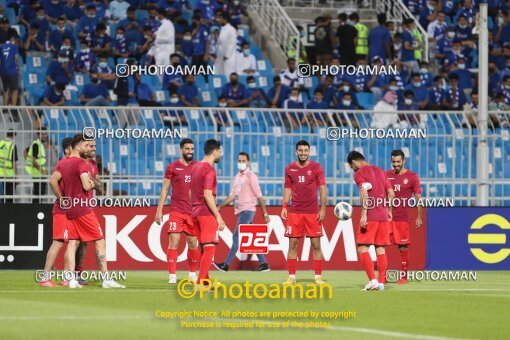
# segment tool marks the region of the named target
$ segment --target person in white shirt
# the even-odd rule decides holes
[[[255,56],[251,53],[249,44],[245,42],[242,45],[242,49],[241,53],[238,53],[236,57],[236,61],[237,73],[240,75],[258,75],[256,68],[256,61]]]
[[[127,10],[130,6],[130,2],[123,0],[115,0],[110,3],[110,4],[109,8],[111,17],[110,15],[111,20],[116,21],[122,20],[126,18],[127,14]]]
[[[371,128],[381,129],[385,129],[394,126],[398,123],[398,117],[396,103],[397,105],[397,95],[392,91],[388,91],[380,101],[374,106],[373,111],[374,111],[373,118],[371,124]],[[387,113],[392,112],[394,113]]]
[[[158,65],[170,65],[170,55],[175,53],[175,29],[173,24],[167,17],[166,11],[163,9],[158,9],[158,18],[161,24],[155,33],[155,39],[153,47],[148,51],[148,55],[154,56],[155,64]]]
[[[446,31],[447,26],[448,26],[445,21],[446,16],[445,12],[441,11],[439,13],[438,11],[437,19],[430,23],[427,28],[427,34],[429,41],[437,41],[441,39],[444,35]]]
[[[294,87],[300,88],[304,85],[304,81],[303,78],[299,77],[296,68],[296,59],[294,58],[288,58],[287,63],[287,68],[282,69],[280,72],[280,76],[282,84],[291,88],[296,88]]]
[[[217,42],[217,56],[215,66],[215,73],[230,76],[231,73],[236,72],[236,59],[237,31],[229,22],[229,18],[228,14],[224,12],[220,12],[218,17],[215,19],[222,25]]]

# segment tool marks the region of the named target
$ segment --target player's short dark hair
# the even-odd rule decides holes
[[[360,152],[356,151],[350,151],[347,157],[347,161],[350,165],[353,161],[362,161],[366,159],[364,157]]]
[[[185,144],[194,144],[193,140],[189,138],[185,138],[180,141],[180,146],[181,150],[183,148]]]
[[[72,139],[71,144],[71,145],[74,150],[76,146],[81,142],[85,140],[83,133],[78,133],[80,134],[75,134]]]
[[[403,151],[399,149],[398,149],[391,151],[391,157],[396,157],[400,156],[403,160],[405,159],[405,155]]]
[[[221,147],[221,143],[218,141],[214,139],[210,139],[206,141],[204,145],[204,152],[206,156],[209,155],[210,155],[216,150],[220,149]]]
[[[62,149],[65,152],[66,149],[71,145],[73,138],[69,137],[67,137],[63,139],[61,143]]]
[[[250,161],[250,157],[248,153],[244,152],[240,152],[238,155],[238,157],[240,156],[244,156],[246,157],[248,161]]]
[[[310,144],[305,140],[301,140],[297,142],[296,145],[296,150],[297,150],[299,146],[308,146],[306,147],[310,148]]]

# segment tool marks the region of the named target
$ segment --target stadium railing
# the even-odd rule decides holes
[[[290,43],[294,38],[297,44],[295,54],[295,55],[300,56],[300,37],[298,29],[277,0],[250,0],[250,6],[256,14],[260,17],[261,21],[266,27],[266,28],[281,48],[285,56],[289,56]]]
[[[362,6],[357,4],[361,2],[357,0],[280,0],[281,6],[288,8],[288,7],[295,8],[316,8],[323,9],[332,8],[330,9],[347,8],[354,10],[359,7],[365,8],[370,6],[371,1],[362,1]]]
[[[374,111],[342,111],[326,110],[318,111],[246,108],[242,109],[205,108],[97,107],[0,107],[0,138],[4,139],[9,129],[14,129],[18,151],[17,175],[13,180],[18,184],[14,196],[5,196],[5,188],[0,188],[0,200],[13,197],[15,202],[29,202],[37,198],[32,193],[32,183],[36,181],[47,183],[58,159],[62,154],[60,143],[63,138],[82,132],[85,127],[96,128],[97,155],[101,156],[100,173],[106,188],[106,195],[148,198],[156,205],[166,165],[180,156],[179,145],[180,138],[191,137],[196,143],[195,159],[203,158],[203,143],[211,137],[222,141],[224,156],[218,167],[218,196],[229,194],[231,180],[237,171],[237,154],[242,151],[251,154],[252,168],[259,176],[263,193],[270,204],[280,204],[282,195],[284,172],[287,165],[295,160],[295,143],[302,138],[311,144],[311,159],[322,164],[327,180],[329,204],[343,199],[359,204],[358,193],[353,181],[353,174],[345,160],[349,151],[360,150],[369,162],[385,169],[391,169],[391,150],[402,149],[407,157],[406,167],[420,176],[424,197],[453,199],[458,206],[474,206],[476,195],[476,150],[478,143],[478,129],[473,115],[462,111],[448,112],[394,112],[377,114],[398,116],[399,122],[390,127],[372,132],[388,138],[365,138],[373,124]],[[491,112],[489,123],[489,154],[490,204],[494,206],[510,205],[510,112]],[[49,175],[39,178],[31,178],[25,170],[24,151],[37,136],[39,125],[45,126],[51,143],[46,149]],[[156,138],[127,138],[129,134],[135,137],[144,130]],[[116,131],[118,139],[98,135],[108,130]],[[46,203],[54,200],[48,189],[42,198]],[[406,133],[408,138],[399,134]]]

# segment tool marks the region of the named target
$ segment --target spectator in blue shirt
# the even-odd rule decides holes
[[[473,1],[471,0],[464,0],[463,3],[463,7],[458,11],[456,16],[455,17],[455,21],[457,21],[458,22],[461,16],[465,16],[467,20],[467,21],[470,25],[474,23],[475,16],[476,12],[475,8],[473,6]]]
[[[352,95],[348,92],[344,92],[342,95],[342,99],[336,104],[334,108],[337,110],[355,110],[356,108],[354,104]]]
[[[472,29],[468,22],[468,20],[466,16],[465,15],[461,15],[458,20],[458,23],[455,27],[455,35],[456,39],[464,40],[469,39],[472,37]]]
[[[324,79],[321,84],[318,84],[315,90],[321,90],[323,97],[324,102],[328,105],[331,105],[333,98],[335,94],[336,90],[335,86],[333,85],[334,77],[333,75],[327,75]]]
[[[459,58],[464,58],[465,60],[465,57],[462,52],[462,46],[460,40],[454,40],[452,49],[448,54],[444,62],[444,65],[447,70],[453,69],[453,65],[457,63]]]
[[[51,52],[56,55],[60,49],[64,37],[68,37],[71,39],[73,38],[72,33],[66,27],[66,20],[63,16],[58,18],[57,23],[57,27],[50,32],[48,43]]]
[[[27,5],[21,6],[19,22],[22,24],[28,29],[31,25],[36,16],[37,16],[36,11],[39,6],[39,0],[30,0],[28,6]]]
[[[143,23],[144,26],[150,26],[153,32],[154,32],[159,28],[160,24],[158,17],[156,8],[150,8],[148,11],[148,18],[145,19]]]
[[[48,66],[48,68],[46,71],[46,79],[49,84],[56,83],[60,83],[66,85],[70,83],[73,78],[74,71],[69,62],[69,58],[66,55],[66,51],[61,49],[58,53],[58,57],[57,60],[53,60]]]
[[[107,29],[105,23],[99,23],[96,28],[91,41],[90,45],[92,52],[98,57],[103,56],[110,56],[111,48],[111,40],[108,34],[106,33]]]
[[[192,32],[191,28],[186,28],[183,33],[183,37],[180,42],[181,49],[183,53],[187,60],[188,64],[191,62],[191,57],[193,53]]]
[[[399,101],[397,107],[397,111],[416,111],[420,108],[414,99],[414,95],[413,91],[407,90],[403,94],[404,98],[403,101]],[[410,126],[415,127],[419,126],[420,115],[411,113],[409,114],[399,114],[399,122],[401,127],[405,128]]]
[[[136,98],[138,102],[141,107],[157,107],[161,106],[161,103],[157,102],[155,93],[152,90],[149,85],[140,81],[138,81],[135,88]]]
[[[500,86],[498,86],[494,92],[496,94],[501,93],[504,95],[505,101],[506,103],[510,105],[510,75],[505,75]]]
[[[391,77],[388,84],[384,89],[384,94],[388,91],[392,91],[396,94],[399,101],[402,100],[403,100],[403,83],[399,84],[399,80],[395,77]]]
[[[67,0],[67,2],[63,7],[63,14],[73,27],[77,24],[80,19],[84,14],[77,3],[76,0]]]
[[[171,94],[177,91],[183,82],[182,76],[177,72],[169,74],[165,72],[162,79],[162,90],[167,91]],[[180,64],[180,56],[175,53],[170,56],[170,64],[176,69]]]
[[[249,96],[248,101],[249,99],[249,107],[256,108],[267,108],[269,100],[265,92],[262,88],[257,87],[256,79],[252,76],[248,76],[247,79],[248,90]]]
[[[156,7],[159,9],[163,9],[167,12],[170,17],[173,17],[176,13],[181,11],[182,5],[181,1],[179,0],[159,0],[157,3]]]
[[[53,24],[57,24],[59,18],[64,15],[64,12],[62,4],[60,0],[48,0],[46,3],[45,9],[47,14],[48,20]]]
[[[74,48],[72,44],[72,38],[68,37],[64,37],[62,41],[62,44],[55,57],[56,58],[60,57],[59,56],[59,55],[63,57],[68,58],[69,62],[73,67],[74,69]]]
[[[93,70],[90,75],[90,82],[92,83],[86,84],[83,88],[82,93],[79,100],[82,105],[91,106],[108,106],[111,101],[108,90],[99,80],[98,76],[97,71]]]
[[[433,21],[436,19],[439,10],[438,5],[436,0],[427,0],[429,1],[425,1],[426,5],[421,11],[419,17],[419,22],[421,26],[425,29],[427,29],[428,25]]]
[[[45,50],[45,40],[41,38],[40,34],[39,33],[39,28],[38,24],[33,23],[28,32],[24,35],[22,39],[23,43],[24,50],[28,52],[32,51],[37,52],[44,52]]]
[[[458,75],[454,74],[450,74],[449,77],[450,83],[450,87],[447,92],[448,97],[448,102],[451,110],[463,110],[463,105],[467,102],[465,94],[463,90],[459,86],[459,79]]]
[[[155,37],[154,36],[151,26],[147,25],[143,27],[143,35],[140,35],[138,40],[137,43],[136,49],[136,53],[138,57],[145,56],[143,55],[147,54],[150,49],[154,44]]]
[[[66,100],[64,95],[63,94],[64,88],[65,90],[65,85],[58,83],[57,84],[53,84],[48,86],[45,91],[42,97],[42,101],[41,101],[44,106],[62,106],[64,105]]]
[[[45,11],[43,7],[40,6],[36,8],[36,16],[31,23],[31,25],[35,24],[39,25],[39,33],[44,41],[46,39],[47,34],[50,30],[50,24],[46,17],[46,15]]]
[[[456,74],[459,78],[459,87],[462,89],[468,94],[470,93],[473,87],[473,75],[470,71],[466,69],[466,63],[465,58],[460,57],[457,61],[457,64],[454,64],[452,70],[449,74]]]
[[[241,23],[241,17],[243,13],[243,9],[242,8],[239,0],[233,0],[232,3],[231,7],[229,11],[230,17],[230,24],[235,27],[238,27]]]
[[[179,96],[180,100],[184,106],[191,107],[199,107],[198,96],[198,89],[195,83],[195,76],[188,73],[185,77],[185,82],[179,88],[177,92]]]
[[[217,5],[216,0],[200,0],[196,5],[196,9],[199,10],[202,17],[207,25],[209,25],[213,23],[215,19],[216,9],[217,11]]]
[[[342,81],[342,86],[339,86],[335,96],[334,101],[335,105],[340,101],[342,100],[343,96],[346,92],[350,94],[355,108],[359,109],[360,107],[359,103],[356,97],[356,92],[352,90],[352,88],[351,83],[347,80]]]
[[[450,27],[449,26],[446,30],[446,34],[440,39],[438,41],[436,45],[435,52],[435,57],[438,61],[438,63],[442,65],[444,61],[444,60],[451,51],[453,46],[453,42],[455,37],[456,32],[455,34],[454,28]]]
[[[422,47],[418,43],[411,31],[415,28],[415,23],[413,19],[409,18],[404,20],[404,30],[402,34],[402,47],[401,60],[407,67],[407,68],[413,72],[418,72],[418,65],[415,56],[414,51]]]
[[[228,107],[245,107],[249,102],[249,95],[248,91],[244,85],[239,82],[239,77],[237,73],[234,72],[230,74],[230,82],[224,85],[221,95],[227,99]]]
[[[106,55],[102,55],[99,59],[99,61],[97,64],[97,72],[99,80],[108,88],[106,89],[113,90],[114,88],[114,83],[117,77],[116,76],[114,70],[108,63],[108,58]]]
[[[367,81],[366,85],[366,89],[371,91],[374,95],[374,102],[378,102],[381,96],[383,88],[389,83],[390,75],[380,72],[376,71],[371,77],[368,74],[366,77]],[[384,66],[382,58],[378,56],[374,56],[372,59],[372,65],[376,67],[377,70],[380,70]]]
[[[160,116],[163,121],[164,125],[171,128],[182,126],[187,126],[188,124],[184,111],[176,109],[170,110],[160,110]],[[175,92],[170,94],[169,102],[165,102],[163,106],[168,107],[177,108],[184,107],[184,104],[180,100],[178,94]]]
[[[128,46],[130,43],[138,41],[142,35],[141,31],[143,26],[142,23],[136,20],[135,11],[136,10],[134,7],[130,6],[127,11],[127,17],[119,22],[117,26],[117,32],[120,27],[124,29],[124,33]]]
[[[273,79],[273,86],[268,92],[268,96],[270,100],[270,107],[273,108],[281,108],[283,104],[283,102],[288,96],[290,91],[288,87],[282,84],[280,76],[275,76]]]
[[[84,38],[90,41],[93,33],[96,27],[99,22],[99,19],[96,12],[96,7],[93,5],[87,5],[86,16],[82,16],[79,21],[76,27],[76,31],[80,40]]]
[[[356,105],[354,104],[355,96],[348,92],[343,92],[342,97],[334,107],[335,110],[356,110]],[[354,128],[358,128],[360,126],[355,114],[349,112],[347,115],[349,121],[348,122],[344,115],[339,113],[335,112],[333,118],[337,125],[347,126],[350,122]]]
[[[4,105],[17,105],[18,97],[19,77],[21,76],[21,72],[18,49],[15,43],[16,36],[12,33],[8,36],[8,40],[1,46],[0,67],[0,72],[3,85],[3,101]]]
[[[94,54],[91,50],[88,44],[87,40],[83,39],[80,43],[80,50],[77,54],[75,58],[76,71],[79,72],[88,74],[92,68],[96,66],[96,59]]]
[[[129,45],[125,35],[125,32],[123,27],[117,27],[116,34],[114,41],[113,50],[113,54],[116,61],[117,63],[117,58],[128,58],[130,54],[129,51]]]
[[[209,38],[208,40],[209,34],[208,27],[202,23],[202,19],[200,15],[197,14],[192,17],[192,43],[193,47],[192,60],[192,64],[198,66],[206,66],[208,61],[209,55]]]
[[[429,64],[425,61],[421,61],[420,64],[420,71],[419,71],[422,82],[427,88],[429,88],[433,86],[433,75],[429,70]]]
[[[446,88],[446,84],[442,76],[434,76],[434,83],[433,87],[429,91],[429,109],[434,110],[444,110],[448,109],[447,95]]]
[[[502,11],[504,20],[504,23],[503,23],[500,31],[496,38],[496,42],[497,41],[501,44],[510,41],[510,13],[508,9],[506,9]]]
[[[301,125],[305,125],[307,121],[306,117],[303,111],[297,112],[281,112],[280,115],[287,132],[290,132],[290,128],[297,129]],[[283,108],[288,109],[296,109],[301,110],[305,108],[304,103],[300,100],[299,96],[300,92],[299,88],[292,88],[288,99],[284,100],[283,104]]]
[[[381,13],[377,15],[379,26],[375,27],[371,29],[368,37],[369,49],[369,60],[372,60],[376,55],[383,59],[385,65],[391,56],[391,34],[386,26],[386,13]]]
[[[426,86],[422,84],[421,77],[419,73],[413,73],[411,77],[411,82],[404,89],[412,91],[414,95],[414,98],[417,104],[420,109],[425,109],[428,103],[428,91]],[[405,90],[404,94],[405,96]]]
[[[313,100],[309,101],[305,107],[309,110],[324,110],[329,108],[329,107],[328,103],[324,100],[324,95],[322,90],[318,88],[316,88],[314,92],[314,96]]]

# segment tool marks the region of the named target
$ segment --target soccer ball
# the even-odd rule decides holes
[[[348,203],[344,202],[340,202],[335,206],[334,211],[335,214],[337,218],[344,221],[350,219],[352,214],[353,209],[351,205]]]

